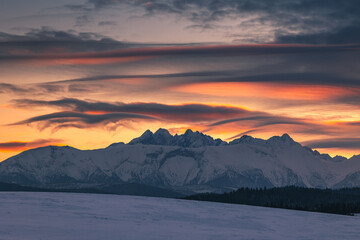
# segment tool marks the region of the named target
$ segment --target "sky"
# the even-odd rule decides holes
[[[296,141],[324,153],[349,157],[360,152],[360,0],[339,1],[335,0],[250,0],[85,0],[0,0],[0,161],[27,149],[49,145],[68,145],[81,149],[103,148],[115,142],[128,142],[148,129],[155,131],[159,128],[166,128],[173,134],[185,132],[187,128],[229,141],[245,135],[266,139],[272,136],[287,133]]]

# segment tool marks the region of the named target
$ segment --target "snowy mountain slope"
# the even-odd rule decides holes
[[[201,133],[188,130],[185,134],[172,136],[165,129],[160,129],[154,134],[149,131],[145,132],[140,138],[135,139],[128,144],[113,144],[104,149],[82,151],[71,147],[57,147],[51,146],[29,150],[0,163],[0,181],[17,183],[24,185],[47,187],[66,187],[70,186],[89,187],[106,184],[129,183],[137,183],[175,190],[186,193],[209,191],[221,192],[243,187],[278,187],[291,185],[324,188],[333,187],[360,186],[360,157],[356,155],[352,158],[340,161],[312,150],[297,143],[286,134],[280,137],[276,136],[267,140],[255,139],[248,136],[244,136],[228,144],[220,140],[215,140]]]
[[[280,209],[229,204],[158,198],[93,194],[53,193],[15,193],[1,192],[0,197],[0,227],[0,239],[25,239],[29,240],[46,239],[58,240],[62,239],[73,240],[96,240],[100,239],[147,240],[219,239],[287,240],[292,239],[335,239],[358,240],[360,233],[360,216],[355,217]]]

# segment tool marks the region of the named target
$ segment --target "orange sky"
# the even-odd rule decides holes
[[[0,60],[0,66],[5,70],[0,73],[0,116],[0,161],[27,149],[48,145],[69,145],[82,149],[104,148],[114,142],[128,142],[148,129],[155,131],[159,128],[167,128],[173,133],[183,133],[188,128],[204,132],[213,137],[231,140],[244,134],[266,139],[272,136],[287,133],[296,141],[311,144],[322,153],[337,154],[349,157],[360,152],[358,133],[360,132],[360,111],[359,104],[360,86],[357,82],[358,71],[347,71],[354,63],[352,53],[359,51],[350,46],[343,46],[340,51],[338,45],[306,46],[293,44],[241,45],[222,45],[182,46],[151,46],[111,51],[107,49],[87,52],[58,48],[51,54],[31,54],[27,52],[9,51],[9,55]],[[340,65],[338,58],[345,59]]]

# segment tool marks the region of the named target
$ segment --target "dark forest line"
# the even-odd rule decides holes
[[[320,189],[289,186],[290,187],[270,188],[257,188],[259,189],[241,188],[232,192],[220,194],[212,193],[208,193],[198,194],[186,197],[183,199],[216,202],[238,204],[289,209],[327,213],[347,215],[353,215],[360,212],[360,188],[328,189]]]

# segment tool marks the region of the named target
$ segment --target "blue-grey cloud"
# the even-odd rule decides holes
[[[23,150],[27,148],[32,148],[44,146],[52,144],[59,144],[65,142],[61,139],[36,139],[38,140],[28,141],[19,141],[1,142],[0,145],[0,152],[1,150],[8,151],[16,151]]]
[[[38,123],[41,130],[43,129],[50,128],[54,131],[64,128],[89,128],[103,126],[101,127],[106,127],[110,130],[115,130],[119,126],[123,125],[125,121],[135,121],[142,120],[153,121],[157,119],[150,116],[140,114],[126,113],[117,113],[95,114],[88,114],[76,112],[65,111],[63,112],[58,112],[34,117],[8,125],[11,126],[31,124],[35,124]]]
[[[338,134],[342,127],[324,125],[304,118],[297,118],[256,111],[250,111],[239,107],[219,106],[200,104],[187,104],[171,105],[156,103],[143,103],[139,102],[135,103],[107,102],[83,100],[72,98],[65,98],[58,100],[51,101],[27,99],[19,99],[11,101],[14,107],[25,108],[47,107],[60,109],[64,111],[34,117],[12,124],[13,125],[22,125],[26,124],[39,123],[41,128],[52,128],[56,130],[66,127],[85,128],[103,126],[107,126],[111,123],[120,124],[124,121],[135,121],[139,120],[148,121],[158,121],[170,123],[193,124],[205,127],[205,132],[215,128],[220,128],[230,123],[232,128],[236,129],[236,125],[241,129],[248,128],[251,132],[260,131],[265,131],[275,125],[281,126],[285,129],[291,129],[291,132],[296,133],[331,135]],[[357,126],[352,123],[352,127]]]
[[[360,149],[360,138],[327,138],[325,139],[321,139],[308,141],[302,143],[303,145],[308,146],[312,148],[332,148],[351,149]]]
[[[247,128],[250,128],[250,132],[260,131],[264,131],[265,128],[271,126],[276,125],[289,126],[293,126],[292,132],[300,133],[315,134],[321,134],[330,135],[334,133],[335,129],[328,126],[320,125],[322,124],[312,122],[307,119],[290,117],[279,115],[270,114],[265,112],[252,112],[247,116],[236,118],[232,118],[214,122],[208,125],[209,128],[217,127],[228,124],[237,124],[242,127],[247,125]],[[241,133],[234,136],[241,136],[247,133]]]
[[[14,84],[6,83],[0,83],[0,94],[6,94],[29,95],[37,95],[42,94],[55,93],[64,92],[65,90],[64,86],[58,84],[48,83],[44,83],[29,85]]]
[[[65,110],[75,111],[81,113],[92,112],[123,113],[140,114],[146,116],[151,116],[154,118],[161,119],[165,121],[180,122],[193,122],[210,121],[227,118],[238,115],[247,114],[249,111],[242,108],[234,107],[206,105],[207,104],[189,104],[171,105],[156,103],[143,103],[139,102],[135,103],[113,103],[94,101],[87,101],[71,98],[62,99],[53,101],[47,101],[27,99],[19,99],[13,101],[14,106],[23,108],[44,106],[47,107],[56,107]]]
[[[286,117],[273,116],[269,114],[261,113],[257,114],[253,116],[245,117],[228,119],[216,122],[209,125],[211,127],[227,124],[231,123],[235,123],[247,121],[251,121],[256,122],[255,127],[259,127],[271,125],[284,124],[304,125],[308,125],[309,124],[304,121],[304,119],[298,119]]]
[[[352,78],[340,76],[332,74],[314,72],[276,73],[247,75],[242,71],[224,70],[222,71],[212,71],[192,72],[188,72],[164,74],[153,74],[131,75],[102,75],[58,81],[55,83],[98,81],[116,79],[148,78],[155,79],[166,79],[170,80],[162,83],[172,85],[179,85],[193,83],[227,82],[270,82],[294,84],[306,84],[313,85],[317,84],[351,86],[356,86],[360,85],[360,78]],[[170,79],[176,79],[173,81]],[[175,80],[180,79],[180,81]]]
[[[324,32],[317,32],[301,34],[294,34],[280,35],[276,37],[276,43],[288,43],[321,44],[351,44],[360,42],[360,19],[352,25],[337,29]],[[360,10],[359,13],[360,15]]]
[[[27,92],[27,89],[24,88],[17,85],[6,83],[0,83],[0,94],[7,93],[22,93],[20,94]]]
[[[315,54],[340,53],[359,52],[359,45],[342,45],[322,46],[310,45],[306,46],[298,45],[232,45],[184,46],[170,46],[162,45],[162,48],[155,47],[124,49],[115,49],[111,51],[87,52],[79,52],[78,50],[85,47],[81,47],[73,52],[48,52],[44,52],[44,54],[13,54],[9,51],[5,53],[0,54],[0,60],[4,61],[17,60],[25,60],[58,59],[87,59],[91,58],[95,59],[104,58],[114,59],[114,58],[137,57],[172,57],[176,56],[181,57],[232,57],[251,56],[274,55]],[[23,46],[23,48],[30,48],[34,44],[43,47],[40,42],[34,41],[36,42],[26,42]],[[103,48],[108,45],[102,45],[98,42],[96,42],[96,46]],[[18,49],[18,42],[12,42]],[[57,41],[55,45],[60,46],[61,42]],[[3,42],[6,45],[10,43],[0,41],[0,46]],[[108,40],[100,40],[104,42]],[[85,48],[89,48],[90,44]],[[85,42],[78,42],[82,44]]]
[[[129,7],[138,7],[143,8],[146,12],[146,16],[151,16],[161,14],[176,14],[196,23],[191,26],[193,26],[210,29],[223,19],[230,17],[252,16],[252,20],[246,22],[249,24],[262,24],[266,23],[279,29],[274,33],[276,36],[275,41],[289,43],[330,43],[335,44],[342,43],[357,43],[359,42],[360,2],[356,0],[339,1],[337,0],[300,0],[296,1],[280,0],[276,1],[260,0],[229,0],[225,1],[219,0],[155,0],[151,1],[141,0],[136,1],[118,0],[88,0],[88,5],[93,7],[97,10],[119,4]],[[256,38],[249,41],[257,42]]]
[[[100,34],[89,32],[77,32],[72,30],[64,31],[57,30],[47,27],[42,27],[38,29],[32,29],[24,35],[16,35],[0,32],[0,56],[16,55],[12,53],[15,52],[19,55],[23,52],[29,54],[49,53],[47,52],[50,51],[55,52],[61,50],[60,53],[73,52],[105,51],[116,49],[123,49],[137,45],[138,44],[118,41],[106,36]]]
[[[115,26],[118,24],[114,21],[101,21],[97,24],[100,26]]]

